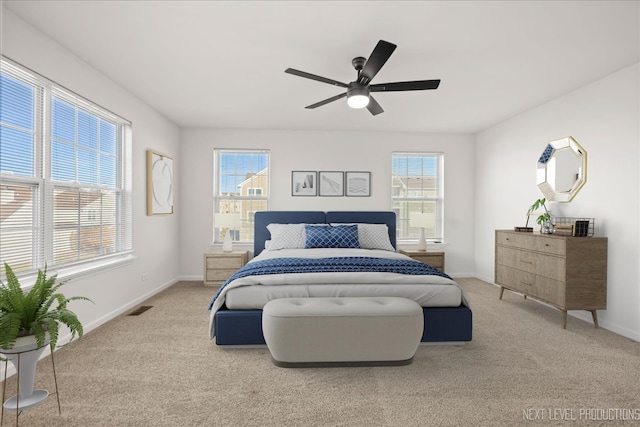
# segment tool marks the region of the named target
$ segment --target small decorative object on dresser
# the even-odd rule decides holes
[[[594,326],[598,327],[597,314],[596,310],[607,308],[607,251],[608,239],[604,237],[583,238],[567,236],[544,235],[536,233],[521,233],[505,230],[496,230],[495,241],[495,283],[501,286],[500,300],[505,289],[535,298],[556,308],[563,312],[563,326],[566,330],[567,310],[586,310],[591,312]]]
[[[237,270],[243,266],[248,262],[248,251],[220,252],[213,251],[204,253],[204,286],[220,286]]]
[[[401,253],[408,256],[417,261],[421,262],[437,269],[444,272],[445,268],[445,253],[442,251],[434,251],[412,250],[403,250],[398,251]]]
[[[551,216],[549,212],[546,207],[546,198],[542,198],[537,200],[528,208],[527,215],[527,220],[526,224],[524,228],[520,227],[517,227],[513,230],[518,231],[533,231],[533,229],[528,227],[528,223],[531,215],[535,213],[539,213],[536,219],[536,223],[540,225],[540,229],[541,233],[546,234],[550,234],[553,229],[551,222]],[[544,209],[544,213],[540,213],[539,211],[540,207]]]

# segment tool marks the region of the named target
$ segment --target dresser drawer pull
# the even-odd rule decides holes
[[[524,281],[520,281],[521,283],[527,286],[533,286],[533,285],[532,283],[528,283]]]
[[[520,260],[521,263],[529,264],[533,264],[533,263],[532,261],[528,261]]]

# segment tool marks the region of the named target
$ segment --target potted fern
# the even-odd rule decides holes
[[[4,403],[5,408],[11,410],[22,410],[29,409],[44,400],[49,393],[44,390],[33,390],[36,363],[48,343],[52,349],[57,345],[60,324],[67,326],[71,332],[71,341],[77,335],[82,338],[83,327],[76,314],[67,308],[68,303],[75,300],[91,300],[78,296],[68,298],[58,291],[66,282],[57,282],[57,275],[48,277],[46,268],[38,271],[36,282],[28,292],[24,291],[10,266],[5,262],[6,284],[0,281],[0,353],[14,364],[19,373],[19,398],[15,396]]]

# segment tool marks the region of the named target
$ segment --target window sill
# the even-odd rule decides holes
[[[56,269],[47,269],[48,278],[56,274],[58,281],[68,281],[83,278],[102,273],[108,270],[116,268],[134,261],[136,257],[131,253],[129,253],[103,259],[75,265],[63,267]],[[23,288],[31,288],[37,279],[37,273],[18,277]]]
[[[441,241],[435,242],[427,240],[427,251],[443,251],[449,244]],[[400,249],[411,250],[416,249],[418,245],[417,241],[397,241],[397,248]]]

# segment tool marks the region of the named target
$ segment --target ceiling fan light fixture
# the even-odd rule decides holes
[[[350,107],[355,109],[359,109],[364,108],[368,105],[369,101],[369,97],[366,95],[351,95],[351,96],[347,98],[347,102]]]
[[[348,106],[354,109],[362,109],[366,107],[373,116],[385,112],[375,99],[370,96],[370,92],[390,92],[430,90],[437,89],[440,83],[440,79],[381,83],[383,84],[371,84],[371,80],[375,77],[397,47],[398,46],[380,39],[368,59],[360,56],[353,59],[352,64],[357,73],[357,79],[347,84],[339,81],[309,73],[291,68],[286,68],[285,73],[348,89],[339,94],[307,106],[305,108],[314,109],[346,97]]]
[[[352,108],[357,109],[365,108],[369,103],[369,91],[367,88],[350,85],[347,91],[347,101],[348,105]]]

